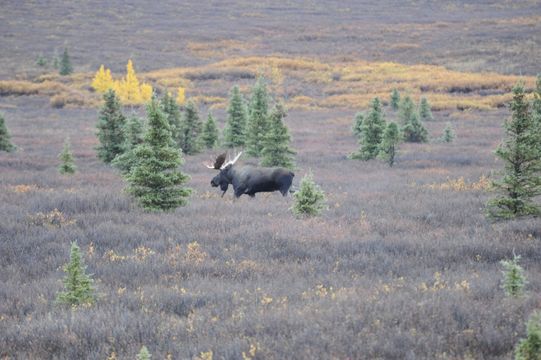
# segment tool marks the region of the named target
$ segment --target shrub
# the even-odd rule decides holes
[[[360,112],[359,112],[355,115],[352,127],[353,134],[359,139],[362,134],[362,127],[364,118],[364,114]]]
[[[419,143],[424,143],[428,141],[428,133],[426,129],[419,118],[419,115],[414,112],[402,129],[404,141],[408,142]]]
[[[531,316],[527,323],[527,334],[525,339],[521,339],[516,348],[515,353],[515,360],[541,360],[541,312],[534,312]]]
[[[63,282],[64,282],[65,291],[59,293],[57,297],[57,302],[71,305],[90,304],[95,301],[94,289],[92,285],[93,281],[90,276],[85,273],[86,269],[81,254],[80,249],[76,242],[72,242],[71,247],[69,263],[65,265],[64,270],[66,272],[66,276]]]
[[[504,276],[504,281],[501,287],[505,290],[506,295],[516,297],[522,295],[523,289],[527,283],[525,277],[523,268],[519,264],[520,256],[514,255],[513,260],[502,260],[501,263],[504,268],[502,272]]]
[[[424,121],[429,121],[434,120],[431,109],[431,107],[426,97],[422,97],[419,106],[419,115],[421,120]]]
[[[74,161],[73,155],[71,151],[70,141],[68,136],[65,140],[63,150],[59,155],[59,159],[61,160],[61,164],[60,164],[58,169],[61,174],[75,174],[76,168]]]
[[[455,138],[455,133],[450,123],[448,122],[447,122],[442,135],[441,140],[442,141],[447,143],[451,143]]]
[[[301,181],[299,190],[294,193],[294,203],[292,209],[293,213],[299,216],[315,216],[320,214],[325,208],[326,197],[320,187],[314,182],[312,174],[306,174]]]

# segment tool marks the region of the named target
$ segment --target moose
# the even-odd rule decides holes
[[[228,190],[229,183],[233,186],[234,192],[234,197],[239,198],[242,194],[246,194],[253,198],[257,192],[270,192],[279,191],[284,196],[286,196],[292,184],[294,173],[287,169],[283,168],[265,168],[252,165],[247,165],[237,166],[235,164],[243,152],[239,152],[232,160],[226,161],[226,153],[221,154],[215,159],[213,164],[204,164],[207,168],[219,170],[219,174],[214,177],[211,181],[211,187],[220,187],[223,192],[222,198]]]

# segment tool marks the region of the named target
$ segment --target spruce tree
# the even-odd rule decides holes
[[[447,122],[443,132],[443,134],[441,138],[441,141],[448,143],[452,142],[455,138],[455,133],[450,123],[448,122]]]
[[[15,146],[11,143],[11,137],[5,123],[4,117],[0,113],[0,151],[3,151],[10,152],[15,150]]]
[[[229,99],[229,104],[227,108],[227,119],[224,130],[224,145],[229,148],[242,147],[246,144],[246,125],[248,116],[245,102],[240,92],[239,87],[236,85],[231,88]]]
[[[364,118],[364,114],[360,112],[359,112],[355,115],[353,123],[352,128],[353,133],[357,139],[359,139],[362,133],[362,127]]]
[[[527,333],[525,339],[521,339],[517,346],[515,350],[515,360],[541,360],[541,312],[535,311],[530,317],[527,323]]]
[[[100,111],[99,119],[97,125],[98,130],[97,134],[100,144],[97,148],[98,157],[106,163],[110,163],[115,157],[123,152],[123,147],[125,139],[125,135],[124,132],[126,120],[122,112],[119,100],[114,90],[110,89],[103,96],[105,102]]]
[[[532,118],[534,129],[535,127],[534,133],[537,134],[537,138],[536,142],[541,152],[541,73],[537,75],[536,88],[534,92],[534,98],[532,104]]]
[[[67,48],[65,48],[59,64],[59,71],[60,75],[68,75],[72,73],[73,71],[73,65],[72,67],[70,56],[69,56]]]
[[[293,213],[299,216],[315,216],[320,214],[325,208],[326,197],[324,193],[318,185],[314,182],[312,173],[305,175],[301,181],[299,190],[293,194],[294,198],[294,202],[292,209]]]
[[[521,257],[514,254],[513,260],[502,260],[501,263],[504,268],[502,272],[504,276],[504,281],[502,287],[507,295],[510,296],[517,297],[523,294],[523,289],[527,283],[525,277],[523,268],[519,265],[519,261]]]
[[[246,138],[247,110],[246,105],[238,86],[235,85],[231,90],[230,93],[229,103],[227,111],[228,115],[224,131],[224,145],[229,148],[241,147],[245,146]]]
[[[428,141],[428,133],[426,129],[420,120],[418,113],[414,112],[407,123],[403,126],[402,130],[404,138],[404,141],[408,142],[419,143],[424,143]]]
[[[269,97],[265,81],[262,77],[259,77],[252,89],[252,91],[249,108],[249,115],[246,136],[246,152],[253,157],[260,157],[263,147],[264,138],[268,130],[268,107]]]
[[[165,116],[156,100],[152,99],[147,107],[148,119],[148,129],[144,138],[144,142],[133,150],[136,159],[135,164],[126,178],[128,183],[127,192],[133,195],[144,209],[152,211],[163,210],[172,210],[179,206],[185,205],[191,190],[182,186],[189,178],[177,169],[182,163],[181,153],[174,145],[168,123]]]
[[[384,116],[379,98],[375,97],[372,101],[370,110],[363,121],[361,128],[361,133],[359,140],[360,147],[357,153],[352,154],[352,159],[368,160],[376,158],[379,152],[379,145],[382,139],[383,133],[386,126]]]
[[[122,153],[116,156],[112,162],[113,166],[118,169],[124,174],[128,174],[135,164],[136,160],[134,149],[139,145],[143,143],[144,135],[144,126],[142,120],[137,115],[133,114],[128,120],[125,126],[125,139],[122,148]]]
[[[397,150],[397,147],[401,139],[401,136],[397,124],[393,122],[387,123],[387,125],[383,134],[382,140],[379,146],[379,157],[388,163],[391,168],[394,164]]]
[[[201,139],[203,143],[207,149],[213,149],[218,145],[219,133],[216,123],[213,116],[210,110],[208,114],[207,120],[204,124]]]
[[[202,130],[202,124],[196,104],[190,99],[186,104],[182,119],[180,137],[180,146],[183,152],[188,155],[192,155],[198,153],[200,150],[200,144],[201,140],[200,138]]]
[[[493,188],[500,194],[495,198],[491,199],[488,203],[488,215],[494,218],[505,219],[531,215],[538,217],[541,213],[541,207],[532,199],[541,194],[541,151],[538,143],[539,135],[531,115],[529,105],[525,97],[524,85],[519,82],[513,89],[513,99],[511,105],[512,116],[504,124],[506,136],[496,151],[496,155],[504,162],[503,177],[493,182]]]
[[[151,355],[146,346],[143,345],[136,357],[137,360],[151,360],[152,355]]]
[[[181,141],[182,137],[181,135],[182,131],[182,127],[181,114],[179,107],[175,100],[170,93],[166,93],[161,99],[160,101],[163,111],[165,114],[169,123],[171,134],[172,132],[172,137],[179,147],[181,146]]]
[[[403,126],[411,122],[412,118],[414,117],[415,111],[415,104],[409,95],[407,95],[400,101],[399,110],[399,118],[401,122],[402,127]]]
[[[431,107],[426,97],[422,97],[420,101],[419,108],[419,114],[421,121],[430,121],[434,120],[431,109]]]
[[[262,157],[261,164],[262,166],[271,167],[278,167],[293,168],[294,164],[292,156],[296,153],[290,148],[290,143],[291,139],[287,128],[283,122],[283,119],[286,115],[286,111],[281,103],[277,103],[269,115],[269,129],[263,141],[263,148],[261,152]]]
[[[73,155],[71,151],[70,141],[69,138],[66,138],[64,144],[63,151],[59,154],[59,158],[61,162],[58,169],[61,174],[75,174],[76,168],[74,161]]]
[[[391,94],[390,101],[391,108],[395,111],[396,111],[399,109],[400,101],[400,94],[397,89],[393,89]]]
[[[65,290],[57,295],[57,302],[59,303],[72,305],[89,304],[93,303],[95,299],[92,276],[86,274],[86,267],[81,255],[80,249],[76,242],[71,242],[70,259],[69,263],[64,266],[64,269],[66,276],[63,281]]]

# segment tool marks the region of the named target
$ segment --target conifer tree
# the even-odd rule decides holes
[[[268,107],[269,97],[265,81],[263,77],[259,77],[252,89],[251,99],[250,100],[246,139],[247,153],[252,156],[257,157],[261,156],[261,152],[263,148],[263,144],[264,138],[268,130]]]
[[[133,150],[136,158],[135,164],[126,178],[128,183],[127,192],[134,196],[143,208],[151,211],[172,210],[179,206],[185,205],[191,190],[182,186],[189,178],[177,169],[183,163],[180,151],[176,149],[172,140],[168,122],[157,101],[153,98],[147,107],[148,119],[148,129],[144,138],[144,142]]]
[[[47,65],[47,61],[45,57],[44,57],[42,53],[40,53],[36,59],[36,65],[38,65],[40,67],[45,67]]]
[[[315,216],[320,214],[325,208],[326,197],[324,193],[318,185],[314,182],[312,173],[305,175],[301,181],[299,190],[293,194],[294,198],[294,202],[292,209],[293,213],[299,216]]]
[[[238,86],[235,85],[231,90],[230,93],[229,103],[227,111],[228,115],[224,131],[224,145],[229,148],[242,147],[245,145],[246,135],[247,113],[246,105]]]
[[[11,136],[6,126],[4,118],[1,113],[0,115],[0,151],[3,151],[10,152],[15,150],[15,146],[12,144],[11,140]]]
[[[61,162],[58,169],[61,174],[75,174],[76,168],[74,161],[73,155],[71,151],[70,141],[69,138],[66,138],[64,144],[63,151],[59,154],[59,158]]]
[[[172,137],[176,144],[180,147],[181,143],[182,135],[181,137],[182,130],[182,126],[181,113],[179,107],[173,98],[170,93],[166,93],[160,100],[161,106],[166,116],[169,123],[171,134],[172,132]]]
[[[441,138],[441,141],[448,143],[452,142],[455,138],[455,133],[450,123],[448,122],[447,121],[443,134]]]
[[[379,157],[388,163],[391,168],[394,164],[397,150],[397,147],[401,139],[401,136],[397,124],[393,122],[387,123],[387,125],[383,134],[382,140],[379,146]]]
[[[207,149],[213,149],[218,145],[219,133],[216,123],[213,116],[210,110],[208,114],[207,120],[204,124],[201,139],[203,143]]]
[[[521,339],[517,346],[515,350],[515,360],[541,360],[541,312],[535,311],[530,317],[527,323],[527,333],[525,339]]]
[[[92,82],[91,85],[97,92],[102,93],[106,92],[109,89],[113,88],[113,81],[110,69],[105,69],[104,65],[101,65],[99,69],[96,73]]]
[[[188,155],[192,155],[198,153],[200,150],[201,140],[200,138],[202,130],[202,123],[200,119],[198,110],[196,105],[193,101],[189,100],[186,104],[184,111],[181,125],[180,140],[180,146],[183,152]]]
[[[126,120],[121,110],[121,106],[118,98],[114,90],[110,89],[104,94],[105,103],[101,109],[97,126],[98,131],[97,134],[100,144],[97,148],[98,156],[100,159],[106,163],[110,163],[115,157],[123,152],[123,146],[125,138],[124,129]]]
[[[362,127],[364,118],[364,114],[361,112],[359,112],[355,115],[352,128],[353,133],[355,136],[355,137],[359,139],[362,133]]]
[[[537,134],[537,138],[536,142],[541,152],[541,73],[537,75],[536,88],[533,94],[534,98],[532,104],[532,118],[534,129],[535,127],[534,133]]]
[[[146,346],[143,345],[136,357],[137,360],[151,360],[152,355],[151,355]]]
[[[504,276],[504,281],[502,287],[507,295],[510,296],[517,297],[523,294],[523,289],[527,282],[525,277],[523,268],[519,265],[519,261],[521,257],[514,254],[513,260],[502,260],[501,263],[504,268],[502,272]]]
[[[269,115],[269,129],[263,141],[263,148],[261,152],[262,157],[261,164],[262,166],[271,167],[278,167],[293,168],[294,166],[292,155],[296,154],[290,147],[290,143],[291,139],[287,128],[283,122],[283,119],[286,115],[286,111],[284,107],[281,103],[277,103]]]
[[[67,48],[65,48],[59,65],[60,69],[59,70],[60,75],[68,75],[72,73],[73,71],[73,65],[72,67],[70,56],[69,56]]]
[[[430,121],[434,120],[431,109],[430,103],[429,103],[427,98],[426,97],[422,97],[420,101],[419,108],[419,114],[421,121]]]
[[[391,94],[390,101],[391,108],[395,111],[396,111],[399,109],[400,101],[400,94],[397,89],[393,89]]]
[[[379,145],[381,142],[384,130],[386,126],[384,116],[379,98],[375,97],[372,101],[370,110],[363,121],[361,128],[361,133],[359,140],[360,147],[358,151],[352,155],[352,159],[368,160],[376,158],[379,152]]]
[[[402,129],[403,134],[405,142],[424,143],[428,141],[428,133],[426,129],[420,120],[418,115],[415,111],[407,122]]]
[[[401,122],[402,127],[403,126],[411,122],[412,118],[414,117],[415,111],[415,104],[409,95],[407,95],[400,101],[399,110],[399,118]]]
[[[76,242],[71,242],[70,259],[69,263],[64,266],[64,269],[66,276],[63,281],[65,290],[57,295],[57,302],[70,305],[90,304],[95,301],[94,289],[92,285],[93,283],[91,276],[86,274],[86,267],[81,255],[80,249]]]
[[[506,137],[496,151],[496,155],[504,161],[504,172],[502,178],[493,182],[493,188],[500,194],[495,198],[491,199],[488,203],[488,215],[494,218],[506,219],[530,215],[537,216],[541,215],[541,207],[532,199],[541,194],[541,153],[538,141],[537,129],[530,113],[529,105],[525,97],[525,92],[523,83],[518,83],[513,89],[513,99],[511,105],[512,117],[504,123]]]
[[[124,174],[128,174],[136,163],[136,159],[134,149],[139,145],[143,143],[144,135],[144,128],[142,120],[134,114],[128,120],[125,126],[125,131],[124,129],[125,137],[122,149],[122,153],[116,156],[112,162],[113,166],[118,169]]]

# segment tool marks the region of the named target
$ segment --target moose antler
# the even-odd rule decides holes
[[[222,169],[229,165],[231,165],[235,164],[238,159],[239,159],[242,154],[242,151],[238,153],[233,160],[230,160],[223,164],[220,169]]]
[[[204,164],[207,168],[212,169],[220,170],[222,166],[226,160],[226,153],[225,153],[218,155],[213,164]]]

